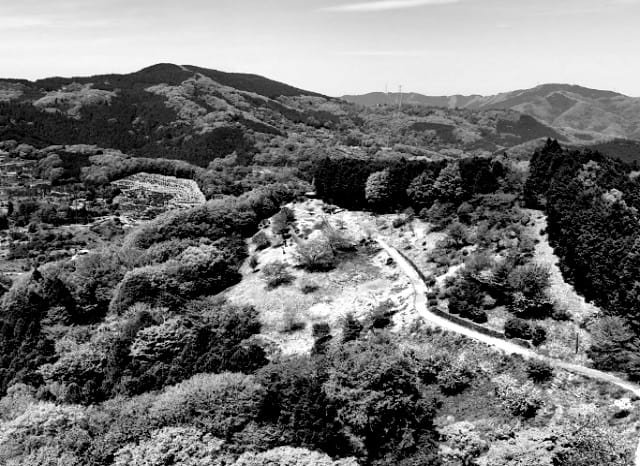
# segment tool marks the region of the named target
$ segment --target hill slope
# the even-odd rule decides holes
[[[300,89],[255,75],[222,72],[198,67],[158,64],[130,74],[67,78],[55,77],[32,82],[21,80],[0,80],[0,139],[14,139],[39,146],[54,144],[86,143],[115,148],[141,156],[179,158],[204,166],[214,158],[235,152],[242,156],[253,152],[252,133],[281,135],[295,125],[301,124],[319,127],[338,121],[338,117],[323,109],[331,100],[318,94]]]
[[[544,84],[534,88],[507,92],[491,96],[472,95],[468,96],[455,95],[451,96],[428,96],[412,93],[402,95],[403,103],[450,108],[463,108],[476,110],[511,109],[534,117],[554,127],[569,130],[577,137],[586,140],[605,137],[640,138],[640,98],[629,97],[615,92],[596,90],[574,85],[562,84]],[[360,96],[343,96],[347,101],[363,105],[371,106],[397,103],[399,98],[398,94],[371,93]]]

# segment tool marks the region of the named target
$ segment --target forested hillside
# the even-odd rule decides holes
[[[565,133],[512,110],[361,107],[256,76],[165,64],[124,75],[0,82],[0,464],[11,466],[202,466],[418,466],[541,466],[628,465],[637,445],[640,404],[629,392],[640,393],[632,381],[640,379],[639,178],[634,166],[592,151],[563,150],[557,140],[572,141]],[[556,281],[600,306],[587,315],[567,307],[578,299],[554,300]],[[552,279],[548,264],[558,259],[567,284],[556,267]]]
[[[640,225],[638,214],[640,203],[640,186],[637,175],[632,166],[597,152],[563,150],[557,142],[550,140],[543,149],[535,153],[531,161],[531,174],[525,188],[525,197],[532,207],[544,206],[549,218],[549,237],[561,261],[561,266],[565,276],[581,294],[604,309],[610,318],[605,329],[600,329],[602,338],[593,349],[593,357],[600,367],[623,370],[637,379],[640,360],[640,327],[638,249],[640,245]]]

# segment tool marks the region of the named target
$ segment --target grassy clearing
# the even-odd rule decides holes
[[[399,328],[412,322],[415,312],[412,305],[413,296],[406,277],[397,271],[393,263],[387,263],[387,254],[367,245],[357,247],[355,252],[343,255],[334,269],[324,272],[309,272],[297,267],[296,242],[290,239],[283,243],[257,251],[250,245],[255,267],[250,266],[249,259],[242,267],[243,281],[225,292],[225,296],[230,302],[241,305],[252,305],[258,310],[263,327],[261,336],[279,346],[283,354],[303,353],[310,350],[314,342],[312,332],[313,324],[327,322],[333,336],[339,336],[341,332],[341,321],[348,312],[353,312],[356,317],[363,320],[382,303],[389,302],[395,312],[393,320]],[[326,212],[323,204],[318,201],[309,202],[289,205],[295,215],[296,220],[293,226],[303,240],[313,234],[324,220],[329,222],[332,227],[345,232],[357,242],[370,235],[366,229],[374,222],[369,214],[338,211]],[[271,288],[263,277],[262,268],[277,261],[288,264],[287,270],[292,276],[291,281]],[[267,226],[262,231],[272,240],[272,244],[279,244]],[[349,225],[358,225],[353,231]]]

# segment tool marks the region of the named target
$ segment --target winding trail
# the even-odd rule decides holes
[[[400,269],[409,279],[415,291],[415,307],[419,314],[426,320],[442,328],[468,337],[499,349],[509,354],[518,354],[526,358],[533,358],[545,361],[553,366],[597,380],[613,384],[640,397],[640,386],[624,380],[612,374],[551,358],[539,354],[532,350],[501,339],[488,336],[448,320],[429,311],[426,296],[428,288],[411,263],[397,250],[378,236],[376,241],[389,255],[393,259]],[[635,454],[634,466],[640,466],[640,441]]]

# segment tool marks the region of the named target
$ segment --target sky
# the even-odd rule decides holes
[[[226,71],[255,73],[302,88],[333,96],[399,89],[432,95],[489,94],[532,87],[541,83],[560,82],[616,91],[633,96],[640,96],[640,0],[171,0],[0,0],[0,77],[35,79],[51,76],[82,76],[103,73],[131,72],[159,62],[189,64]]]

